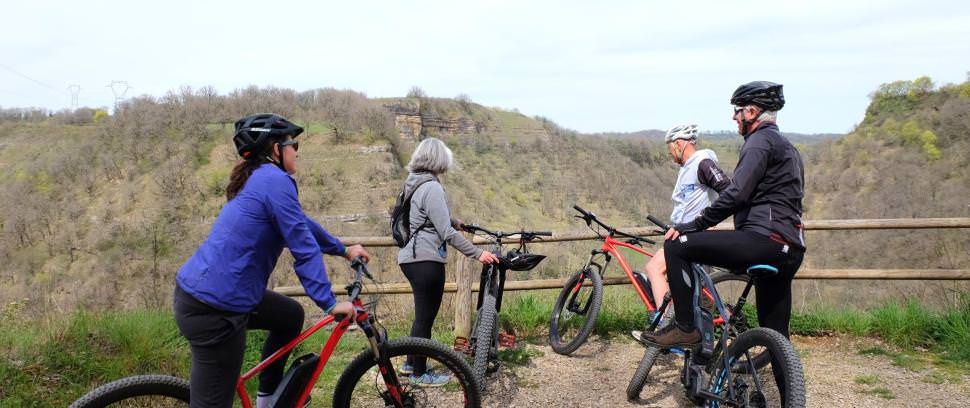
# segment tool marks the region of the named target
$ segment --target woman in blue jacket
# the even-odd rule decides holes
[[[177,325],[191,346],[192,360],[190,384],[192,396],[191,407],[231,407],[235,384],[239,376],[244,354],[246,329],[262,329],[270,332],[261,352],[264,359],[296,337],[303,328],[303,310],[298,302],[267,289],[268,280],[284,247],[288,248],[295,259],[294,269],[308,295],[321,309],[333,315],[353,316],[354,310],[350,302],[336,302],[321,254],[340,256],[352,259],[358,256],[370,257],[360,245],[347,247],[302,212],[293,175],[296,171],[298,143],[293,139],[303,132],[302,128],[275,114],[255,114],[239,120],[235,125],[234,143],[242,159],[233,169],[227,189],[227,201],[215,222],[209,235],[196,252],[179,270],[176,281],[174,309]],[[260,373],[257,407],[263,408],[282,379],[286,358],[281,358]]]

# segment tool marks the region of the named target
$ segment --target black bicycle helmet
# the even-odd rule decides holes
[[[265,150],[271,140],[278,140],[286,136],[296,137],[303,132],[303,128],[276,114],[268,113],[258,113],[239,119],[235,124],[235,131],[233,140],[238,154],[245,159],[253,158],[253,153]]]
[[[508,252],[505,257],[501,258],[501,261],[508,269],[516,271],[527,271],[536,267],[547,256],[522,252],[518,249],[513,249]]]
[[[768,111],[777,111],[783,108],[785,101],[782,89],[783,85],[767,81],[755,81],[739,86],[733,94],[730,101],[732,105],[743,107],[743,106],[754,105]]]

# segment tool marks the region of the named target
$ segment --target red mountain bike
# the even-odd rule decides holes
[[[357,310],[356,319],[340,319],[319,355],[311,354],[295,359],[274,395],[273,407],[303,407],[328,360],[345,332],[352,323],[356,323],[367,337],[371,347],[358,355],[346,368],[337,382],[333,397],[333,407],[477,407],[481,406],[479,385],[468,364],[462,357],[440,342],[421,338],[405,337],[389,340],[384,329],[367,309],[375,303],[365,305],[359,298],[363,276],[374,280],[359,257],[351,265],[355,272],[355,281],[347,287],[350,300]],[[159,407],[187,406],[190,399],[189,383],[185,379],[164,375],[141,375],[121,379],[96,388],[72,404],[70,408],[89,408],[114,406]],[[430,368],[433,364],[436,371],[450,374],[452,382],[439,387],[421,387],[410,384],[406,377],[398,375],[397,367],[401,367],[407,355],[426,356]],[[308,329],[281,349],[241,376],[237,383],[237,392],[244,408],[252,408],[252,404],[244,383],[322,328],[335,321],[334,317],[328,315]]]
[[[600,221],[594,214],[574,204],[574,209],[581,213],[575,218],[580,218],[604,241],[601,249],[594,249],[583,268],[571,276],[560,293],[554,306],[550,320],[549,343],[554,352],[568,356],[584,343],[593,330],[601,307],[603,295],[603,286],[602,281],[605,270],[613,258],[616,258],[647,310],[652,313],[660,308],[653,296],[649,281],[642,272],[634,272],[618,248],[626,248],[652,258],[652,253],[642,249],[642,244],[656,244],[654,240],[622,232]],[[748,277],[721,271],[710,275],[720,293],[735,293],[747,283]],[[713,309],[713,295],[705,289],[701,297],[701,307],[709,310]],[[737,319],[738,333],[745,330],[747,323],[742,315]],[[653,331],[660,322],[661,316],[657,316],[656,320],[651,321],[646,331]],[[716,319],[717,324],[723,321],[719,315]],[[669,303],[669,296],[660,301]],[[593,228],[594,224],[600,228]]]

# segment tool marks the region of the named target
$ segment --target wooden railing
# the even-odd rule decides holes
[[[795,275],[795,279],[870,279],[893,280],[970,280],[970,269],[802,269]],[[805,220],[805,229],[811,231],[850,230],[878,230],[901,229],[907,230],[928,229],[961,229],[970,228],[970,218],[916,218],[908,219]],[[445,283],[445,292],[455,292],[455,335],[467,338],[470,331],[472,306],[472,292],[478,292],[478,284],[473,282],[471,260],[457,255],[455,262],[456,281]],[[504,289],[509,291],[524,290],[553,289],[563,287],[567,278],[507,281]],[[557,233],[533,243],[545,243],[590,240],[599,238],[594,232],[587,229]],[[361,244],[367,247],[392,247],[396,244],[387,236],[355,237],[349,236],[340,238],[346,244]],[[412,292],[409,283],[391,283],[375,288],[385,294],[407,294]],[[648,236],[658,235],[655,227],[628,227],[619,230],[635,235]],[[276,292],[290,296],[306,296],[302,286],[275,287]],[[608,277],[603,280],[603,285],[620,285],[629,283],[629,278],[624,277]],[[485,244],[489,241],[481,237],[474,237],[474,244]],[[733,229],[730,225],[720,224],[713,229],[728,230]]]

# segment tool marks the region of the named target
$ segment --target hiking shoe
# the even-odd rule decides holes
[[[637,341],[638,342],[643,343],[643,339],[642,338],[643,332],[638,330],[634,330],[630,332],[631,337]]]
[[[438,374],[431,370],[427,370],[422,376],[415,376],[413,373],[407,377],[411,385],[422,387],[438,387],[443,386],[451,380],[451,376],[447,374]]]
[[[675,346],[690,346],[701,343],[702,338],[701,332],[695,328],[690,331],[685,331],[679,328],[677,324],[671,324],[654,333],[646,334],[642,334],[643,341],[647,344],[664,348]]]
[[[405,362],[399,370],[400,375],[401,374],[408,375],[413,373],[414,371],[413,367],[410,362]]]
[[[643,332],[641,331],[635,330],[631,332],[631,336],[637,341],[642,344],[646,346],[653,346],[653,344],[647,342],[643,337]],[[679,347],[671,347],[665,351],[667,351],[678,356],[684,356],[685,354],[684,350]]]

